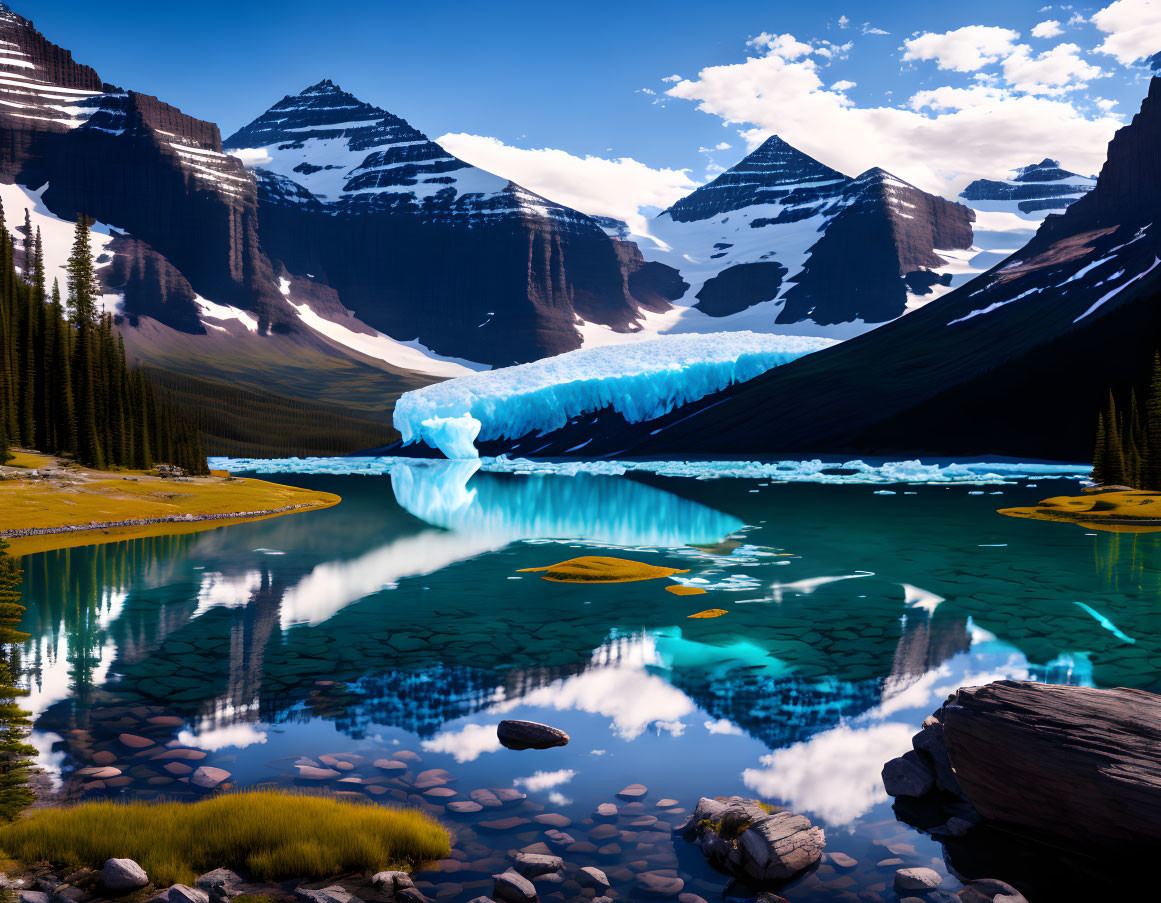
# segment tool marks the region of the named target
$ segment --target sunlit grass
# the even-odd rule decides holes
[[[66,868],[99,867],[109,858],[132,858],[144,868],[155,885],[192,884],[198,875],[217,868],[228,868],[254,880],[321,879],[343,874],[403,867],[420,861],[445,857],[449,851],[449,835],[437,821],[419,812],[337,800],[332,798],[265,791],[250,791],[220,796],[195,803],[145,803],[95,802],[67,808],[35,810],[16,823],[0,828],[1,855],[27,863],[46,861]]]

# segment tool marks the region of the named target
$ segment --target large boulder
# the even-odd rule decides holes
[[[958,690],[942,709],[943,737],[950,760],[966,797],[985,819],[1017,825],[1070,841],[1080,849],[1091,851],[1094,845],[1127,850],[1157,849],[1161,835],[1161,696],[1132,689],[1100,689],[1002,681],[979,687]]]
[[[100,871],[100,883],[104,889],[114,893],[126,893],[137,890],[146,886],[150,883],[148,876],[142,867],[132,859],[108,859]]]
[[[689,840],[697,842],[711,864],[730,874],[756,881],[783,881],[802,873],[818,863],[825,847],[825,835],[822,829],[811,824],[808,818],[786,811],[771,812],[757,800],[732,797],[715,799],[701,798],[689,819],[678,829]]]
[[[556,728],[536,722],[513,720],[505,720],[500,722],[497,728],[497,736],[502,745],[510,750],[545,749],[566,746],[571,739],[568,734]]]

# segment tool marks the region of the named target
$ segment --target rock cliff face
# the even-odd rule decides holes
[[[642,310],[663,310],[682,284],[676,274],[648,263],[608,235],[597,221],[459,160],[397,116],[359,100],[326,80],[278,103],[225,143],[257,169],[262,239],[269,256],[293,274],[321,274],[362,321],[399,339],[415,339],[443,354],[500,365],[524,361],[580,347],[577,319],[633,332]]]
[[[133,317],[148,315],[177,328],[202,333],[193,302],[169,291],[174,267],[198,294],[257,313],[265,328],[276,320],[280,300],[270,266],[261,251],[257,233],[257,200],[254,182],[238,160],[223,154],[217,126],[190,117],[153,97],[104,85],[92,68],[74,63],[70,53],[48,42],[27,20],[5,9],[0,12],[0,78],[14,93],[0,111],[0,177],[33,187],[49,184],[42,200],[55,216],[73,220],[79,212],[133,235],[133,263],[120,264],[115,270],[133,269],[133,289],[126,297],[126,313]]]
[[[950,284],[950,275],[934,272],[948,263],[937,251],[966,250],[972,246],[974,213],[966,207],[922,191],[879,168],[871,169],[845,187],[843,210],[833,219],[812,249],[802,273],[786,294],[786,304],[778,318],[778,323],[793,323],[808,319],[824,324],[857,320],[875,324],[896,318],[904,314],[911,296],[931,295],[933,286]]]

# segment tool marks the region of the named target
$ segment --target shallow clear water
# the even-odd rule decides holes
[[[921,722],[957,686],[1007,677],[1158,689],[1161,536],[1088,532],[1080,527],[1001,517],[995,510],[1077,490],[1076,480],[995,486],[890,486],[773,484],[764,480],[490,473],[452,462],[419,462],[386,476],[292,476],[287,481],[343,495],[337,508],[188,535],[81,548],[26,557],[26,665],[41,757],[79,794],[91,783],[75,770],[114,759],[123,777],[88,794],[193,794],[178,765],[209,764],[230,770],[238,783],[295,784],[296,760],[334,753],[366,756],[331,789],[430,806],[457,829],[460,862],[424,876],[439,899],[464,900],[489,893],[498,855],[546,839],[539,821],[492,832],[478,822],[556,812],[572,819],[570,862],[606,868],[620,896],[640,896],[637,873],[675,868],[689,892],[717,900],[727,881],[667,830],[704,795],[749,794],[805,812],[827,829],[828,847],[860,860],[853,873],[824,867],[782,892],[792,900],[894,897],[887,857],[936,868],[957,889],[938,843],[896,820],[878,777],[884,762],[906,750]],[[551,583],[517,571],[587,554],[615,555],[689,571],[671,580],[596,586]],[[569,732],[570,746],[543,752],[502,750],[494,726],[505,717],[545,721]],[[447,768],[455,796],[423,795],[372,765],[403,750],[419,754],[410,772]],[[649,787],[643,802],[622,809],[621,835],[586,848],[594,808],[634,781]],[[528,795],[523,802],[459,815],[442,808],[481,788],[514,788]],[[208,752],[204,760],[156,759],[157,748],[137,754],[118,739],[125,732]],[[572,899],[576,888],[540,883],[543,900]],[[676,580],[707,589],[705,595],[675,596],[664,589]],[[730,611],[718,619],[688,619],[708,607]],[[657,825],[630,824],[656,815]]]

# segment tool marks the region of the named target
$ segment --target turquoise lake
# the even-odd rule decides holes
[[[565,860],[605,868],[619,897],[640,897],[642,872],[676,873],[688,893],[719,901],[728,882],[670,830],[702,796],[749,795],[805,813],[827,830],[828,848],[859,860],[854,870],[824,866],[780,892],[790,899],[895,900],[887,859],[938,869],[949,893],[959,888],[938,841],[898,820],[878,778],[884,762],[906,750],[921,723],[955,688],[1005,678],[1161,690],[1157,666],[1161,649],[1161,534],[1094,533],[1078,526],[1001,517],[996,510],[1078,491],[1077,479],[1023,479],[998,485],[828,485],[739,478],[703,480],[638,473],[619,475],[489,473],[451,462],[414,462],[383,476],[291,475],[273,478],[338,494],[345,500],[336,508],[191,534],[92,546],[25,557],[25,668],[41,759],[75,796],[194,797],[184,766],[209,765],[230,771],[236,784],[307,786],[296,766],[346,764],[323,787],[373,800],[425,806],[458,833],[452,860],[418,877],[438,900],[466,901],[486,893],[507,850],[541,843],[569,846],[545,834],[549,813],[576,844]],[[586,555],[614,556],[687,571],[672,578],[614,585],[559,584],[519,571]],[[494,727],[504,717],[544,721],[570,733],[569,746],[546,751],[511,752],[498,746]],[[514,788],[526,798],[467,813],[473,790]],[[594,808],[605,801],[621,805],[616,831],[592,839]],[[123,733],[205,756],[140,754],[120,741]],[[450,773],[437,795],[413,786],[416,774],[435,768]],[[545,883],[542,901],[572,900],[575,890]],[[631,782],[649,788],[643,800],[628,803],[615,795]],[[410,770],[387,774],[372,763],[401,756]],[[108,781],[77,770],[111,764],[121,773]],[[683,597],[665,590],[677,582],[707,590]],[[722,618],[689,618],[712,607],[728,611]]]

